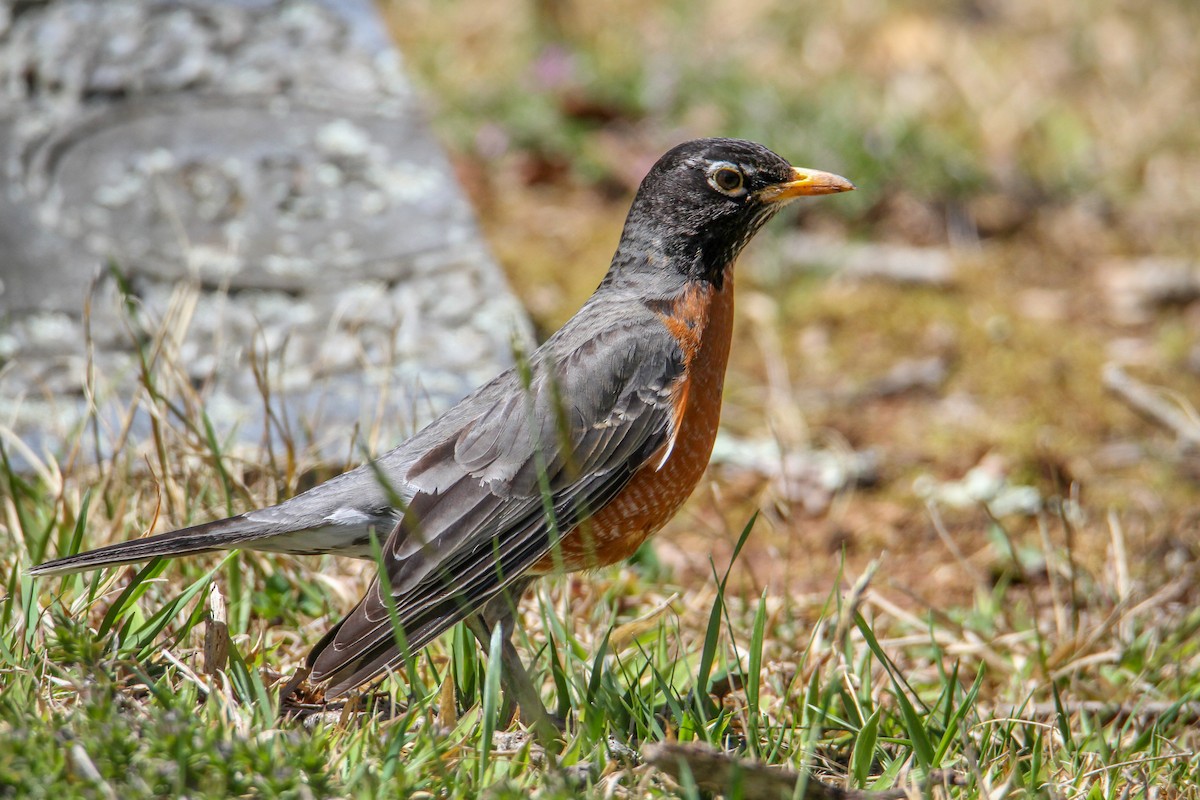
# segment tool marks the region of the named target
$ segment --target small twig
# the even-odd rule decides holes
[[[925,506],[932,525],[940,540],[966,575],[971,579],[981,596],[985,596],[990,589],[987,577],[975,567],[970,562],[946,527],[937,504],[931,500],[927,500]]]
[[[1200,423],[1194,409],[1188,408],[1181,398],[1173,403],[1164,396],[1165,392],[1134,379],[1117,364],[1109,363],[1103,369],[1102,377],[1105,388],[1112,392],[1142,416],[1174,433],[1181,442],[1190,447],[1200,448]]]

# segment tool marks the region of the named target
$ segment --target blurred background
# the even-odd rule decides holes
[[[1112,509],[1123,515],[1141,566],[1156,570],[1167,556],[1195,557],[1200,494],[1195,403],[1200,394],[1200,162],[1200,58],[1194,45],[1200,6],[1187,0],[1142,4],[1117,0],[932,2],[716,0],[679,2],[387,2],[380,5],[497,255],[542,335],[567,319],[594,287],[608,263],[636,183],[661,152],[687,137],[723,135],[762,141],[795,163],[845,174],[859,191],[793,206],[748,250],[739,267],[739,320],[717,467],[658,551],[678,568],[705,571],[714,531],[737,531],[760,500],[769,520],[749,558],[756,581],[803,590],[825,580],[842,552],[860,565],[880,552],[931,592],[956,592],[970,580],[935,536],[924,502],[963,500],[946,522],[968,558],[985,571],[999,551],[988,547],[979,492],[1014,512],[1015,537],[1037,537],[1034,510],[1067,511],[1088,527]],[[827,481],[788,477],[788,463],[766,441],[791,454],[807,449],[868,455],[868,468]],[[1109,543],[1102,527],[1079,542],[1080,557],[1100,567]],[[1135,410],[1125,379],[1178,415]]]

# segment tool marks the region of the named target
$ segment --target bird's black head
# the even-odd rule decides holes
[[[631,208],[609,278],[630,270],[658,272],[674,271],[690,279],[701,279],[720,284],[724,271],[763,224],[795,197],[853,190],[851,182],[829,173],[795,167],[762,145],[737,139],[699,139],[680,144],[662,156],[643,179]]]

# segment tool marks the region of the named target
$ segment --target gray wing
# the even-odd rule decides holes
[[[486,604],[553,550],[556,540],[619,493],[633,476],[670,439],[672,419],[672,391],[683,375],[683,356],[677,344],[657,320],[641,316],[607,328],[551,361],[552,348],[542,351],[526,386],[514,372],[508,390],[492,393],[492,402],[473,413],[411,466],[403,480],[416,491],[383,548],[387,585],[411,652]],[[325,636],[308,657],[313,681],[329,681],[328,696],[336,696],[376,677],[401,659],[378,576],[359,605]]]

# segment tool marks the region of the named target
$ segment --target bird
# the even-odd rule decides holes
[[[689,140],[670,149],[651,168],[636,191],[609,269],[580,310],[525,359],[478,388],[405,441],[377,458],[270,507],[48,561],[29,570],[34,577],[63,574],[152,559],[240,548],[300,555],[331,554],[379,560],[375,577],[360,602],[325,634],[306,658],[307,677],[333,699],[377,680],[457,622],[466,621],[485,649],[496,625],[501,627],[503,684],[527,721],[543,727],[549,718],[511,642],[516,605],[532,580],[549,574],[594,569],[626,559],[676,514],[706,470],[716,436],[733,324],[734,263],[743,248],[768,220],[795,198],[851,191],[855,185],[839,175],[795,166],[763,145],[735,138]]]

